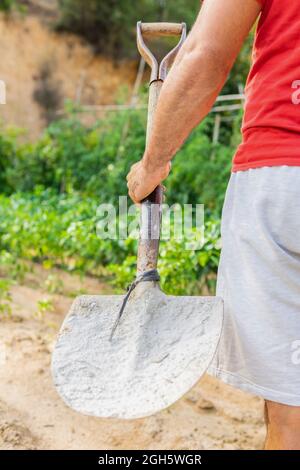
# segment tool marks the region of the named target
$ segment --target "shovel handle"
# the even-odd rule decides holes
[[[163,198],[163,190],[161,184],[148,196],[141,203],[140,232],[138,250],[137,269],[137,273],[140,274],[152,269],[156,269],[157,265],[160,239],[161,215],[161,206]],[[146,146],[149,139],[152,127],[153,119],[159,95],[163,82],[159,80],[151,82],[149,92],[148,112]]]
[[[167,72],[176,56],[186,36],[186,23],[142,23],[140,20],[137,24],[137,45],[139,52],[151,69],[151,73],[150,84],[155,80],[165,80]],[[145,44],[144,38],[149,38],[160,37],[162,36],[179,36],[180,38],[176,46],[161,60],[160,65],[157,60],[157,59],[151,51],[146,43]]]
[[[183,24],[181,23],[177,23],[161,22],[159,23],[141,23],[141,31],[144,37],[150,37],[171,36],[179,36],[182,34]]]
[[[159,96],[168,67],[175,57],[185,38],[186,32],[185,24],[165,23],[144,23],[138,22],[137,27],[137,44],[140,52],[152,70],[149,88],[148,113],[147,123],[146,148],[148,143],[152,130],[154,116]],[[162,208],[163,194],[163,190],[160,184],[151,194],[141,202],[141,211],[140,232],[138,249],[137,268],[138,275],[150,270],[157,268],[159,248]],[[181,36],[179,43],[173,48],[161,62],[159,67],[156,59],[143,41],[143,34],[150,36],[162,36],[177,35]]]

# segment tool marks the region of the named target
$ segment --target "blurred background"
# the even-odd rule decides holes
[[[110,202],[117,205],[119,196],[127,194],[125,178],[132,163],[141,157],[144,149],[149,71],[137,53],[135,35],[136,21],[184,21],[191,28],[200,7],[199,0],[141,0],[133,4],[130,0],[0,0],[0,79],[6,84],[6,104],[0,107],[0,448],[130,448],[144,449],[260,448],[263,437],[261,401],[223,385],[208,377],[182,400],[159,415],[135,422],[108,422],[80,416],[65,407],[53,389],[49,371],[50,355],[57,330],[75,296],[82,293],[122,292],[135,275],[136,240],[100,240],[96,233],[98,204]],[[174,160],[172,171],[166,183],[168,203],[205,204],[204,246],[200,251],[185,251],[181,241],[172,240],[162,242],[159,269],[164,290],[173,294],[214,294],[220,250],[220,215],[233,154],[240,140],[240,128],[244,98],[243,90],[250,63],[253,37],[252,32],[245,44],[222,92],[208,117],[191,135]],[[159,56],[173,44],[162,42],[152,44]]]

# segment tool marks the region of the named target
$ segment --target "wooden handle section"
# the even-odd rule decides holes
[[[161,217],[161,207],[163,195],[162,187],[158,186],[141,204],[141,210],[140,233],[138,250],[137,269],[138,274],[140,274],[151,269],[155,269],[157,265],[159,249]],[[156,80],[150,84],[148,110],[148,116],[146,140],[146,147],[152,130],[153,120],[159,96],[163,83],[164,82]]]
[[[146,37],[151,37],[172,36],[180,36],[182,33],[183,28],[183,24],[181,23],[174,23],[162,22],[160,23],[141,23],[141,31],[145,38]]]

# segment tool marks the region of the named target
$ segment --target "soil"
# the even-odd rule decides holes
[[[100,105],[114,103],[121,95],[128,96],[135,80],[137,65],[136,61],[114,62],[107,58],[95,54],[89,44],[75,35],[55,32],[53,25],[49,20],[51,16],[48,10],[41,10],[43,3],[40,2],[24,16],[16,15],[9,17],[0,14],[0,40],[1,46],[0,79],[6,83],[6,105],[0,105],[0,122],[9,127],[16,127],[25,129],[29,138],[33,140],[38,137],[46,125],[45,112],[49,107],[49,101],[54,106],[57,112],[63,111],[65,101],[69,100],[85,105]],[[100,113],[99,112],[83,114],[83,121],[90,124]],[[37,102],[33,96],[38,92],[42,98]]]
[[[264,441],[263,407],[260,399],[236,390],[210,377],[206,376],[184,397],[168,409],[148,418],[134,421],[105,420],[81,415],[68,408],[58,396],[53,386],[50,370],[50,359],[58,329],[76,293],[106,293],[110,291],[109,287],[95,279],[85,279],[56,270],[49,271],[35,265],[33,272],[26,276],[25,282],[12,286],[12,316],[2,316],[0,323],[0,449],[97,449],[102,450],[123,449],[261,449]],[[49,311],[42,314],[38,306],[39,300],[48,300]],[[49,295],[49,289],[53,292],[55,285],[57,292]]]

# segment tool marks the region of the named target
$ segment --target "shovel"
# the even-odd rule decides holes
[[[171,405],[197,383],[209,366],[215,353],[221,333],[223,317],[223,300],[216,297],[184,296],[165,295],[160,288],[157,267],[161,218],[162,190],[160,186],[141,203],[141,221],[137,263],[137,276],[126,295],[84,295],[75,300],[61,328],[52,357],[52,371],[54,383],[58,392],[67,405],[80,413],[105,418],[110,417],[128,419],[139,418],[151,415]],[[186,31],[185,24],[155,23],[139,23],[137,25],[137,42],[139,51],[151,68],[147,137],[150,135],[153,117],[159,93],[168,69],[185,38]],[[165,36],[170,35],[180,36],[179,43],[159,63],[144,42],[144,37]]]

